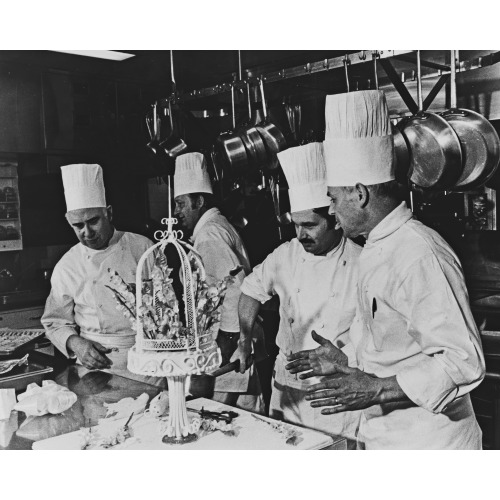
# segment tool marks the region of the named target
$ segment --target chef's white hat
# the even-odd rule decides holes
[[[199,193],[213,193],[212,187],[204,154],[197,152],[183,154],[177,157],[175,164],[174,187],[174,198],[184,194]]]
[[[323,145],[317,142],[291,148],[277,154],[278,158],[287,180],[289,187],[289,195],[291,208],[291,212],[295,212],[322,207],[329,206],[330,200],[327,195],[326,172],[323,151]]]
[[[394,179],[393,152],[393,141],[389,113],[384,92],[377,90],[368,90],[327,96],[325,108],[326,128],[325,132],[324,151],[328,186],[353,186],[358,182],[367,185],[383,183]]]
[[[74,210],[88,208],[106,207],[105,191],[104,187],[102,169],[98,164],[73,164],[61,167],[62,177],[67,208],[68,212]]]

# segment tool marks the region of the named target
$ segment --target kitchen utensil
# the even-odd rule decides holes
[[[215,385],[215,381],[216,377],[220,376],[233,371],[239,371],[240,362],[239,360],[235,360],[217,369],[209,374],[197,375],[191,375],[188,380],[189,387],[188,388],[188,393],[192,398],[205,397],[209,398],[213,396]],[[249,366],[253,363],[254,359],[252,354],[247,361],[247,366]]]
[[[259,85],[262,103],[262,109],[264,120],[257,125],[256,128],[263,140],[266,146],[268,154],[268,159],[266,166],[268,169],[273,170],[277,168],[279,164],[276,154],[285,149],[287,145],[286,140],[282,132],[268,118],[267,106],[265,98],[263,78],[259,78]]]
[[[172,101],[176,96],[176,85],[174,69],[173,54],[173,50],[170,50],[170,68],[172,88],[172,95],[168,100],[168,106],[170,125],[170,135],[160,143],[160,146],[170,158],[175,158],[186,151],[188,148],[186,142],[175,132],[172,108]]]
[[[219,421],[223,421],[229,424],[237,417],[240,415],[233,411],[226,411],[218,412],[205,410],[202,406],[201,410],[190,408],[185,408],[189,411],[199,414],[201,418],[204,418]]]
[[[395,177],[398,182],[405,185],[408,183],[408,178],[410,163],[410,158],[408,145],[405,138],[396,126],[391,125],[394,142],[394,163]],[[375,89],[379,90],[378,83],[377,60],[379,55],[376,51],[373,55],[373,63],[374,75]]]
[[[239,135],[235,131],[236,127],[235,106],[235,92],[234,85],[231,85],[231,90],[232,130],[227,132],[223,132],[216,138],[213,158],[214,162],[224,173],[224,177],[228,178],[233,178],[245,172],[248,165],[248,156],[243,142]]]
[[[183,139],[177,134],[175,130],[173,117],[172,106],[172,97],[168,101],[168,107],[170,123],[170,129],[171,131],[169,137],[161,141],[159,145],[170,158],[175,158],[187,150],[187,145]]]
[[[151,139],[147,144],[148,149],[149,148],[152,153],[157,154],[159,151],[159,138],[158,131],[159,129],[158,124],[157,107],[157,103],[155,102],[152,107],[153,110],[152,123],[153,121],[152,128],[149,122],[149,118],[150,117],[146,116],[146,123]]]
[[[465,109],[457,108],[456,79],[456,52],[452,49],[451,54],[450,109],[440,114],[453,128],[459,139],[462,150],[462,172],[452,189],[454,191],[465,191],[479,187],[490,179],[494,174],[498,166],[500,158],[500,140],[496,131],[489,121],[477,112]]]
[[[410,148],[410,178],[411,182],[423,188],[438,190],[449,189],[458,179],[461,172],[462,158],[460,143],[457,135],[450,124],[442,117],[434,113],[423,111],[420,52],[417,50],[417,84],[418,112],[413,116],[405,118],[397,125],[399,129],[405,137]]]
[[[256,127],[251,123],[252,115],[250,96],[250,86],[249,82],[246,82],[246,91],[248,111],[248,123],[240,129],[239,135],[243,142],[248,156],[249,167],[259,170],[265,166],[268,156],[264,142]]]

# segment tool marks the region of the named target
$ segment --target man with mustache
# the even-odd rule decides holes
[[[239,345],[241,370],[244,371],[244,362],[251,350],[251,331],[261,305],[277,294],[280,300],[280,325],[276,340],[279,350],[274,373],[270,409],[271,417],[349,438],[355,438],[358,416],[355,411],[336,416],[323,415],[305,400],[306,390],[314,381],[300,378],[296,374],[301,371],[300,361],[289,363],[288,355],[293,352],[311,348],[326,349],[333,343],[338,349],[339,361],[349,362],[351,354],[348,332],[355,313],[357,264],[360,247],[344,237],[341,230],[337,227],[335,218],[329,215],[322,143],[311,143],[306,145],[292,148],[277,154],[288,182],[292,221],[295,225],[297,237],[281,245],[246,277],[241,287],[242,292],[239,303],[239,314],[241,331]]]

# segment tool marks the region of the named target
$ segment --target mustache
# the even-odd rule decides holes
[[[300,240],[299,240],[301,244],[310,243],[314,243],[314,240],[308,238],[304,238]]]

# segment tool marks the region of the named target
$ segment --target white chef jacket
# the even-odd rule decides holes
[[[217,208],[211,208],[204,213],[195,226],[192,237],[194,249],[201,257],[206,273],[206,279],[209,284],[215,283],[225,278],[231,270],[241,265],[243,269],[235,278],[235,282],[228,287],[222,307],[220,329],[227,332],[239,332],[238,305],[239,297],[241,293],[239,288],[244,278],[251,270],[247,253],[240,236],[234,228]]]
[[[486,371],[479,334],[470,310],[467,291],[458,258],[445,241],[433,230],[412,218],[412,213],[403,202],[371,231],[360,256],[358,290],[358,310],[349,334],[355,348],[359,368],[378,377],[395,376],[404,393],[418,406],[410,407],[403,403],[377,405],[364,410],[359,435],[367,448],[390,449],[473,449],[481,447],[481,432],[476,421],[468,393],[481,382]]]
[[[41,321],[51,342],[65,355],[69,356],[66,347],[67,338],[77,333],[84,337],[103,343],[103,345],[130,348],[135,342],[135,333],[132,329],[130,320],[116,308],[117,304],[113,294],[105,285],[110,285],[108,269],[113,269],[128,283],[135,283],[135,275],[138,262],[143,253],[152,245],[150,240],[137,234],[115,230],[107,248],[100,250],[94,250],[79,243],[71,248],[61,259],[55,267],[51,279],[51,289]],[[152,257],[144,263],[144,276],[149,276],[153,261]]]
[[[286,354],[319,347],[310,334],[312,330],[328,339],[347,354],[351,364],[355,360],[349,338],[349,329],[355,315],[356,301],[357,263],[361,248],[350,240],[343,237],[338,246],[322,257],[306,252],[299,240],[295,238],[282,244],[246,277],[241,287],[243,293],[264,303],[277,294],[280,299],[280,324],[276,339],[280,352],[276,361],[271,401],[271,412],[275,417],[316,429],[353,438],[356,430],[359,414],[355,412],[326,416],[320,413],[321,409],[313,409],[305,398],[305,390],[309,385],[320,382],[317,378],[303,380],[283,368],[287,363]]]

